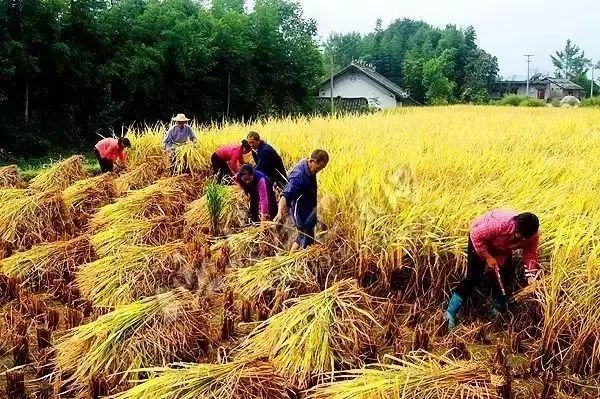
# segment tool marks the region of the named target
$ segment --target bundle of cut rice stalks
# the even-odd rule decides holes
[[[66,383],[74,383],[79,386],[84,386],[94,376],[108,376],[111,388],[127,379],[125,372],[154,366],[163,366],[180,361],[195,361],[203,355],[203,351],[211,340],[206,336],[208,315],[198,298],[186,290],[178,289],[147,298],[121,307],[90,322],[69,331],[59,339],[55,346],[56,352],[55,366],[56,378],[67,377]],[[132,371],[134,380],[139,378],[139,374]]]
[[[185,224],[184,235],[187,240],[193,240],[197,234],[211,235],[215,236],[223,234],[227,234],[237,228],[246,224],[247,210],[247,200],[244,194],[238,187],[230,186],[223,186],[211,182],[206,184],[203,197],[189,204],[185,216]]]
[[[302,389],[308,387],[311,383],[333,378],[334,370],[349,367],[363,366],[362,354],[371,345],[370,341],[374,326],[379,326],[370,311],[370,299],[357,285],[355,281],[347,280],[335,284],[320,293],[304,296],[288,302],[289,308],[261,323],[240,346],[237,351],[238,359],[268,358],[273,364],[278,373],[289,379],[292,383]]]
[[[502,377],[491,374],[487,364],[479,361],[458,361],[442,356],[427,355],[426,357],[420,356],[409,356],[403,360],[391,358],[397,364],[380,364],[368,368],[345,371],[338,374],[339,381],[329,382],[309,390],[308,399],[367,399],[401,397],[407,399],[451,399],[455,398],[474,399],[499,399],[497,388],[502,384]]]
[[[74,223],[77,228],[82,229],[86,227],[93,214],[100,208],[111,202],[116,197],[115,175],[111,173],[107,173],[98,176],[78,181],[64,190],[62,195],[66,204],[70,209]]]
[[[115,181],[116,192],[118,197],[125,195],[130,190],[137,190],[149,186],[162,177],[164,174],[153,168],[150,163],[142,163],[116,178]]]
[[[56,163],[47,169],[43,171],[31,180],[29,186],[32,189],[41,191],[54,190],[63,190],[75,182],[75,181],[87,178],[89,175],[85,169],[84,164],[84,157],[80,155],[76,155],[70,157],[65,160]]]
[[[296,397],[291,394],[286,380],[277,374],[271,365],[265,362],[232,362],[224,364],[176,364],[177,368],[154,368],[143,371],[156,375],[127,391],[116,395],[114,399],[195,399],[199,398],[224,399],[289,399]]]
[[[16,253],[0,262],[0,273],[13,278],[18,278],[26,288],[34,292],[45,290],[53,290],[57,288],[55,284],[59,281],[66,283],[72,282],[78,267],[94,260],[95,255],[88,236],[84,235],[68,241],[59,241],[34,247],[28,251]]]
[[[306,249],[273,257],[263,259],[250,266],[237,268],[226,278],[227,283],[241,299],[257,305],[267,297],[278,303],[265,303],[269,308],[276,311],[281,308],[281,302],[294,296],[319,291],[319,282],[317,276],[319,272],[316,268],[322,263],[327,265],[329,262],[319,262],[320,257],[326,254],[325,248],[318,246],[312,246]]]
[[[154,295],[159,291],[164,291],[167,286],[173,288],[180,283],[193,289],[195,276],[194,263],[194,257],[188,246],[180,242],[176,242],[154,247],[148,247],[124,246],[113,254],[88,264],[81,268],[77,274],[77,283],[82,295],[97,307],[115,307],[131,303],[142,298]]]
[[[55,241],[69,237],[73,230],[73,222],[63,200],[57,192],[44,192],[38,194],[20,197],[4,203],[0,208],[0,244],[11,250],[26,250],[36,244]]]
[[[17,189],[24,188],[27,186],[21,175],[17,165],[7,165],[9,166],[0,167],[0,189],[11,188]]]
[[[6,189],[0,189],[0,202],[3,203],[5,202],[23,198],[29,196],[36,194],[36,191],[28,189],[4,188]]]
[[[127,196],[118,199],[115,203],[104,206],[95,214],[91,221],[91,228],[95,231],[108,227],[126,223],[131,220],[149,219],[159,217],[170,217],[175,218],[182,215],[185,211],[186,199],[185,193],[181,188],[176,185],[171,186],[167,184],[157,183],[142,189],[130,192]]]
[[[211,253],[219,258],[224,257],[227,263],[234,262],[239,266],[243,266],[254,259],[261,259],[265,257],[275,256],[278,251],[283,249],[283,244],[279,239],[279,237],[272,225],[264,226],[252,226],[238,233],[231,234],[224,239],[216,242],[210,248]]]
[[[98,232],[92,236],[91,241],[98,256],[102,257],[117,253],[123,245],[148,245],[152,246],[165,244],[181,238],[182,224],[167,217],[158,217],[150,219],[128,219],[110,226]]]
[[[133,132],[128,134],[128,138],[130,139],[132,146],[128,151],[128,164],[133,168],[138,168],[140,165],[145,164],[159,175],[163,175],[168,171],[169,165],[168,157],[163,144],[165,130],[162,125],[158,124],[152,127],[148,127],[145,132]]]
[[[184,173],[189,173],[194,176],[207,178],[210,175],[211,167],[210,163],[211,153],[207,146],[196,143],[186,143],[175,148],[174,159],[174,171],[179,174]]]

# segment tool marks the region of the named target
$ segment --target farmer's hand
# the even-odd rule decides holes
[[[527,279],[527,284],[530,285],[534,283],[537,279],[537,271],[527,270],[525,271],[525,275]]]
[[[277,224],[284,223],[286,218],[286,216],[284,214],[280,213],[278,213],[273,220],[273,222]]]
[[[487,257],[486,260],[487,270],[495,270],[499,267],[498,266],[496,259],[492,257]]]

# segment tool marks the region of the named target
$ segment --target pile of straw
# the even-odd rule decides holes
[[[57,375],[70,376],[67,382],[72,382],[80,386],[86,385],[91,378],[98,375],[109,376],[111,386],[117,385],[128,377],[124,372],[154,366],[165,366],[176,361],[195,361],[201,354],[199,343],[206,342],[207,315],[196,296],[185,290],[179,289],[151,297],[123,306],[88,323],[68,331],[55,345],[56,355],[55,363]],[[139,374],[134,372],[133,379],[138,378]]]
[[[170,185],[165,183],[156,183],[145,188],[131,192],[126,196],[119,199],[114,203],[102,207],[93,217],[91,223],[91,228],[96,231],[112,226],[121,224],[125,224],[132,220],[139,220],[160,217],[167,217],[176,218],[182,215],[185,210],[187,196],[185,191],[179,186],[175,184]]]
[[[33,245],[45,242],[50,242],[68,238],[74,228],[68,211],[61,197],[55,192],[44,192],[38,194],[21,197],[5,203],[0,207],[0,242],[6,248],[23,250],[31,248]]]
[[[26,184],[22,177],[18,168],[16,165],[7,165],[9,166],[0,167],[0,189],[9,188],[13,188],[17,189],[26,187]]]
[[[64,190],[62,195],[66,205],[70,208],[71,214],[76,227],[82,229],[86,227],[93,214],[100,208],[111,202],[116,196],[115,178],[114,174],[107,173],[94,177],[78,181]]]
[[[84,156],[76,155],[54,164],[49,168],[43,171],[31,180],[29,186],[32,189],[41,191],[54,190],[63,190],[78,180],[84,179],[89,176],[84,166]]]
[[[427,355],[426,357],[420,356],[410,356],[403,360],[392,358],[397,364],[380,364],[369,368],[346,371],[338,374],[339,380],[318,386],[309,392],[308,399],[363,399],[400,397],[408,399],[451,399],[455,398],[474,399],[494,399],[499,398],[497,389],[502,382],[502,378],[491,374],[487,365],[479,361],[456,361],[444,356]]]
[[[32,190],[26,189],[6,188],[8,189],[0,189],[0,203],[4,203],[10,201],[23,198],[35,194],[36,192]]]
[[[130,190],[139,190],[152,184],[157,180],[162,177],[163,174],[158,172],[158,170],[153,168],[151,164],[147,163],[142,163],[115,179],[115,185],[117,196],[123,196]]]
[[[128,245],[133,245],[137,246],[142,245],[161,245],[180,239],[182,227],[179,222],[166,217],[158,217],[150,219],[138,219],[126,220],[121,223],[116,223],[94,234],[91,239],[94,248],[97,254],[101,257],[107,256],[118,253],[121,247]]]
[[[0,262],[0,273],[13,278],[18,278],[26,288],[32,291],[37,292],[56,288],[56,284],[61,282],[68,283],[73,281],[78,267],[93,260],[95,256],[88,236],[81,236],[69,241],[59,241],[34,247],[28,251],[16,253]]]
[[[144,371],[157,375],[148,379],[141,384],[115,396],[115,399],[192,399],[203,398],[236,399],[290,399],[294,397],[290,392],[285,379],[277,375],[271,365],[265,362],[255,362],[249,363],[237,362],[222,364],[180,364],[175,368],[153,368]]]
[[[370,338],[373,334],[373,327],[378,325],[370,311],[371,307],[369,297],[350,279],[335,284],[320,293],[304,296],[289,302],[290,307],[260,324],[238,348],[238,358],[245,359],[268,358],[273,364],[278,373],[289,379],[293,384],[305,389],[316,377],[319,381],[332,377],[336,367],[362,366],[362,352],[370,343]]]
[[[255,259],[259,259],[274,256],[278,251],[282,250],[284,246],[275,230],[270,225],[265,226],[252,226],[245,229],[244,231],[230,235],[224,239],[218,241],[209,248],[212,253],[222,252],[220,253],[226,253],[228,257],[228,261],[234,262],[240,266],[244,266]]]
[[[193,255],[187,246],[179,241],[178,242],[155,247],[145,247],[125,246],[121,248],[112,255],[102,258],[81,268],[77,275],[77,283],[82,295],[97,307],[117,307],[153,295],[158,291],[186,281],[191,281],[195,277]]]

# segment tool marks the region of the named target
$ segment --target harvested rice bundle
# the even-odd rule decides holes
[[[114,386],[123,381],[129,376],[123,372],[154,366],[162,366],[179,361],[195,361],[200,355],[199,343],[206,342],[207,313],[196,297],[186,290],[178,289],[147,298],[121,307],[90,322],[68,331],[55,345],[56,353],[55,363],[57,375],[61,374],[71,376],[69,380],[81,386],[86,384],[93,375],[110,376],[110,385]],[[133,372],[133,379],[138,378],[138,373]]]
[[[25,188],[26,184],[21,175],[17,165],[7,165],[9,166],[0,167],[0,189],[5,188],[12,188],[16,189]]]
[[[181,224],[166,217],[159,217],[150,219],[140,219],[128,220],[114,224],[100,231],[92,236],[91,241],[97,254],[102,257],[117,253],[123,245],[161,245],[181,238]]]
[[[336,367],[362,366],[361,353],[369,344],[373,328],[377,323],[369,310],[369,298],[357,285],[355,281],[347,280],[335,284],[320,293],[304,296],[290,302],[290,307],[260,324],[238,348],[238,359],[268,358],[273,364],[278,373],[287,378],[295,385],[305,389],[316,377],[320,381],[332,377]]]
[[[185,195],[185,200],[188,202],[195,200],[202,194],[204,187],[205,179],[199,178],[198,177],[185,174],[181,175],[177,175],[172,177],[163,178],[155,182],[156,185],[164,187],[172,187],[177,188],[183,191]]]
[[[212,183],[208,183],[205,188],[205,194],[199,199],[189,204],[184,218],[185,222],[184,236],[191,241],[196,234],[213,235],[225,234],[240,226],[244,225],[247,213],[246,204],[247,200],[239,188],[235,187],[227,187]]]
[[[224,239],[212,245],[210,249],[212,253],[219,252],[226,253],[229,259],[241,262],[240,266],[245,264],[242,262],[246,259],[261,258],[274,256],[278,250],[283,248],[283,244],[278,240],[278,236],[270,226],[254,226],[248,228],[241,232],[230,235]]]
[[[189,173],[194,176],[203,177],[209,176],[211,170],[210,159],[212,154],[207,146],[196,143],[186,143],[175,148],[174,159],[173,158],[174,164],[173,166],[176,173]]]
[[[101,207],[111,202],[116,197],[115,178],[115,174],[106,173],[99,176],[78,181],[63,191],[63,197],[68,208],[69,206],[76,227],[81,228],[86,227],[92,215]]]
[[[236,399],[292,399],[285,379],[277,375],[271,365],[265,362],[254,362],[250,363],[236,362],[223,364],[178,364],[176,368],[153,368],[144,371],[157,375],[146,380],[141,384],[115,396],[115,399],[143,399],[147,398],[162,399],[192,399],[203,398]]]
[[[498,397],[497,389],[502,382],[502,378],[491,374],[489,368],[485,363],[477,361],[456,361],[443,356],[428,355],[427,357],[419,356],[409,356],[404,360],[392,358],[398,364],[380,364],[368,368],[346,371],[339,374],[339,381],[329,382],[316,387],[309,392],[307,399],[364,399],[400,397],[408,399],[448,399],[453,398],[476,399],[494,399]]]
[[[0,273],[10,277],[20,279],[25,287],[34,292],[55,288],[54,283],[58,280],[68,283],[73,280],[78,267],[93,260],[95,256],[89,237],[84,235],[68,241],[59,241],[34,247],[28,251],[16,253],[0,262]]]
[[[115,181],[116,192],[118,197],[125,195],[130,190],[139,190],[152,184],[164,175],[157,170],[153,168],[151,164],[147,163],[143,163],[116,178]]]
[[[18,198],[3,204],[0,208],[0,241],[12,249],[28,249],[36,244],[55,241],[67,238],[73,229],[72,220],[62,198],[55,192],[45,192],[37,194]]]
[[[277,295],[279,300],[285,300],[295,295],[318,291],[319,286],[314,267],[318,266],[317,259],[325,253],[324,248],[320,246],[312,246],[307,249],[264,259],[250,266],[236,269],[226,278],[229,286],[235,289],[236,294],[244,300],[254,303],[265,295]]]
[[[49,168],[43,171],[31,180],[29,186],[30,188],[41,191],[45,191],[54,189],[59,190],[63,190],[78,180],[84,179],[89,176],[84,166],[84,157],[80,155],[76,155],[54,164]]]
[[[28,196],[34,195],[36,192],[32,190],[26,189],[7,188],[3,189],[0,189],[0,204],[5,202],[10,201],[17,199],[21,199]]]
[[[93,217],[91,223],[91,228],[96,231],[117,224],[123,224],[130,220],[134,220],[161,217],[176,217],[181,215],[185,212],[186,198],[185,193],[180,187],[157,183],[142,189],[134,191],[125,197],[120,198],[114,203],[102,207]]]
[[[83,296],[98,307],[115,307],[133,302],[142,298],[154,295],[157,291],[191,279],[194,274],[194,262],[193,255],[187,246],[181,242],[176,242],[154,247],[148,247],[124,246],[115,253],[88,264],[81,268],[77,274],[77,284]]]

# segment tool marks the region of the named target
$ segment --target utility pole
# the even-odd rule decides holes
[[[535,55],[531,54],[526,54],[523,56],[527,57],[527,73],[526,92],[526,96],[529,97],[530,97],[530,89],[529,91],[530,83],[530,70],[531,58]]]
[[[331,69],[330,86],[330,90],[331,108],[331,112],[333,115],[334,111],[334,96],[333,92],[334,88],[334,69],[333,60],[334,60],[333,56],[333,52],[334,51],[330,50],[331,60]]]

